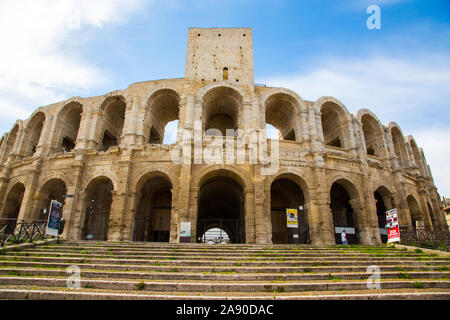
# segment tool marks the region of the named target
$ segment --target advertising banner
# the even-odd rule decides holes
[[[396,228],[392,228],[388,229],[388,243],[395,242],[399,242],[400,240],[400,238],[399,227],[394,227]]]
[[[52,200],[48,217],[48,219],[46,231],[46,235],[57,236],[58,236],[59,227],[60,221],[62,217],[62,204],[54,200]]]
[[[400,240],[399,226],[397,209],[393,209],[386,212],[386,227],[388,230],[388,243],[395,242],[399,242]]]
[[[290,228],[298,228],[298,213],[297,209],[286,209],[287,223],[287,227]]]

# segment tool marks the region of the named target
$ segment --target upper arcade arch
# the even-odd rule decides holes
[[[266,122],[276,128],[280,133],[282,139],[284,140],[299,141],[298,126],[299,122],[298,115],[300,107],[298,100],[294,97],[285,93],[274,93],[265,99],[265,116]]]
[[[380,159],[387,157],[387,151],[385,143],[384,132],[384,127],[376,116],[369,109],[363,109],[357,112],[357,116],[362,128],[366,149],[366,153],[369,155],[374,156]]]
[[[425,166],[422,160],[421,154],[417,145],[414,138],[412,136],[408,136],[406,139],[407,143],[409,143],[411,149],[412,155],[414,159],[415,163],[418,168],[421,175],[424,176],[426,175],[425,168]]]
[[[75,147],[78,136],[79,129],[81,124],[81,119],[83,112],[83,106],[80,102],[76,101],[72,101],[64,105],[59,111],[56,117],[57,121],[56,122],[55,132],[56,140],[54,143],[54,148],[57,153],[59,151],[68,152],[72,151]]]
[[[45,114],[44,111],[38,111],[31,117],[26,126],[22,143],[22,150],[21,154],[26,157],[32,156],[37,150],[39,144],[46,119],[48,119],[48,115]]]
[[[321,114],[321,122],[324,145],[345,149],[349,149],[352,147],[351,138],[350,115],[346,107],[341,102],[334,98],[330,97],[323,97],[316,101],[315,105],[316,113],[318,108],[318,110]]]
[[[228,129],[234,130],[241,128],[241,124],[243,111],[243,101],[244,99],[240,92],[232,87],[223,85],[209,89],[202,97],[202,107],[203,131],[214,130],[219,131],[224,137]],[[212,131],[210,131],[211,134],[216,134]]]
[[[153,92],[148,98],[146,104],[147,105],[144,123],[145,131],[145,139],[148,143],[161,144],[164,142],[165,130],[168,123],[174,121],[179,120],[180,106],[180,96],[175,90],[167,88],[162,88]]]
[[[106,98],[100,107],[100,113],[102,114],[102,118],[101,131],[98,143],[98,150],[105,151],[110,147],[114,146],[118,146],[120,143],[125,121],[125,116],[127,107],[125,99],[123,95],[117,95]]]
[[[395,155],[397,157],[398,161],[400,167],[409,167],[409,163],[408,152],[407,150],[405,141],[404,136],[400,128],[396,123],[392,122],[391,122],[388,127],[390,131]]]

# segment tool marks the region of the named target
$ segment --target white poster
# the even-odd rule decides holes
[[[191,222],[181,222],[180,225],[180,237],[191,237]]]

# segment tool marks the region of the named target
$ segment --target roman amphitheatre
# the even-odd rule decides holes
[[[340,243],[339,231],[346,227],[351,244],[378,245],[386,242],[386,210],[398,208],[400,227],[439,229],[448,229],[439,196],[423,152],[412,136],[405,136],[397,123],[382,124],[371,110],[361,109],[355,115],[348,111],[344,102],[326,95],[312,102],[302,99],[301,94],[285,88],[274,88],[254,83],[252,30],[247,28],[215,29],[190,28],[188,38],[185,77],[134,83],[124,90],[117,90],[101,96],[84,98],[76,97],[36,109],[27,120],[19,120],[1,137],[0,154],[0,217],[10,225],[20,221],[46,221],[51,200],[63,202],[63,217],[66,222],[62,238],[72,241],[91,240],[115,242],[198,242],[209,229],[219,228],[227,234],[232,244],[293,244],[332,245]],[[190,161],[174,161],[173,154],[183,149],[182,158],[195,159],[195,153],[228,130],[255,131],[262,133],[269,154],[272,145],[277,144],[276,170],[268,174],[261,173],[269,164],[250,160],[252,144],[244,139],[240,147],[246,153],[231,152],[231,160],[213,163]],[[299,227],[297,233],[287,229],[286,222],[286,208],[299,209]],[[164,145],[167,123],[178,122],[176,143]],[[280,135],[278,140],[265,137],[267,124],[275,127]],[[189,226],[187,239],[180,237],[182,223]],[[184,139],[188,135],[204,137],[200,142]],[[239,137],[227,137],[237,148]]]

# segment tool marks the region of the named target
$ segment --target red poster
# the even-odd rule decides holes
[[[399,227],[394,227],[396,228],[392,228],[388,229],[388,243],[393,242],[399,242],[400,240],[400,238]]]

